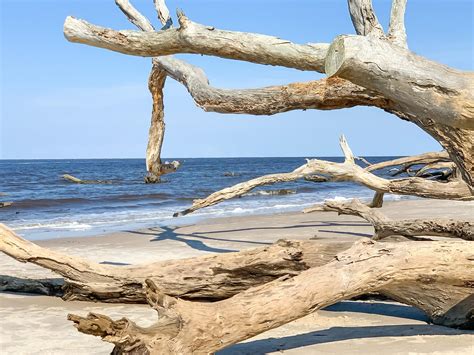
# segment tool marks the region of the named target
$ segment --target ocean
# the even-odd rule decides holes
[[[304,158],[207,158],[177,159],[183,164],[177,172],[163,177],[163,182],[159,184],[146,184],[142,181],[145,174],[145,161],[141,159],[16,160],[0,160],[0,200],[13,202],[12,206],[0,208],[0,221],[12,228],[19,234],[30,240],[99,234],[114,231],[164,225],[190,224],[204,218],[257,214],[268,214],[299,210],[327,199],[359,198],[370,199],[373,194],[371,190],[351,182],[323,183],[308,182],[304,180],[259,188],[245,196],[203,209],[184,217],[172,218],[173,213],[191,205],[193,199],[205,197],[215,191],[258,176],[273,173],[290,171],[305,163]],[[112,180],[112,184],[73,184],[60,177],[66,173],[88,180]],[[393,159],[397,157],[365,157],[372,163]],[[283,195],[273,195],[268,191],[286,189],[291,193]],[[342,157],[323,158],[335,162],[342,162]],[[382,170],[377,174],[389,178],[389,172]],[[387,196],[392,199],[400,196]]]

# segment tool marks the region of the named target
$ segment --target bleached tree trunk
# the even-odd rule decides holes
[[[124,318],[115,322],[104,315],[90,314],[86,318],[75,315],[68,315],[80,332],[98,336],[116,345],[115,352],[123,354],[209,354],[337,302],[369,292],[380,291],[402,302],[413,305],[425,311],[434,323],[454,326],[472,326],[472,315],[474,300],[472,285],[474,262],[469,242],[416,242],[416,248],[412,242],[398,243],[384,243],[368,241],[358,243],[323,266],[311,268],[292,278],[282,278],[259,287],[252,288],[226,300],[213,303],[192,303],[166,296],[156,284],[148,279],[146,293],[148,302],[159,314],[158,322],[145,329]],[[432,261],[442,259],[442,263]]]

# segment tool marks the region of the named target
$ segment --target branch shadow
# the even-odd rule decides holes
[[[409,325],[391,325],[371,326],[349,327],[332,327],[327,329],[289,336],[277,338],[271,338],[251,341],[234,345],[217,353],[219,355],[268,354],[267,353],[292,349],[308,346],[341,341],[355,339],[386,337],[401,337],[427,335],[452,335],[467,334],[470,332],[444,327],[425,324],[411,324]]]

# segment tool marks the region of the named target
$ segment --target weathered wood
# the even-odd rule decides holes
[[[15,292],[24,293],[45,295],[50,296],[58,296],[60,297],[64,294],[63,289],[64,281],[62,278],[48,279],[38,279],[22,278],[5,275],[0,275],[0,292]]]
[[[348,0],[349,11],[350,13],[351,19],[357,34],[364,36],[374,36],[378,38],[384,38],[385,36],[383,29],[379,22],[373,9],[371,0]]]
[[[432,219],[421,219],[391,220],[380,212],[363,203],[356,199],[349,202],[333,201],[326,200],[324,204],[320,204],[307,208],[303,212],[308,213],[318,211],[322,211],[337,212],[338,214],[353,215],[359,216],[372,224],[375,231],[373,239],[381,239],[396,235],[408,237],[431,236],[453,238],[457,238],[470,241],[474,241],[474,222],[440,218]]]
[[[472,327],[474,306],[473,285],[474,260],[470,248],[470,242],[463,241],[449,242],[417,242],[415,249],[412,242],[388,243],[365,241],[358,243],[323,266],[311,268],[292,278],[282,278],[258,287],[251,288],[229,299],[213,303],[192,303],[166,296],[154,282],[148,280],[146,292],[148,302],[159,314],[158,322],[150,327],[143,328],[124,318],[118,321],[96,314],[90,314],[85,318],[75,315],[67,316],[80,332],[98,336],[116,345],[114,352],[122,354],[143,353],[176,354],[208,354],[296,319],[339,301],[369,292],[378,291],[391,294],[394,298],[423,310],[434,323],[453,326]]]
[[[186,299],[217,300],[230,297],[250,287],[262,284],[286,275],[295,275],[310,267],[322,265],[332,259],[335,254],[350,247],[351,242],[338,242],[323,244],[313,241],[280,241],[273,245],[239,252],[176,260],[157,262],[144,265],[118,266],[99,264],[77,257],[67,255],[41,247],[20,237],[5,226],[0,224],[0,251],[21,262],[30,262],[50,270],[64,277],[64,293],[62,297],[67,300],[97,301],[115,303],[145,303],[145,298],[142,286],[146,278],[154,280],[167,294]]]
[[[66,174],[62,175],[62,178],[72,183],[83,184],[112,184],[113,182],[109,180],[83,180],[69,174]]]
[[[203,199],[194,200],[192,206],[173,215],[177,217],[191,213],[199,209],[214,205],[229,199],[237,197],[249,192],[256,187],[284,182],[293,181],[317,174],[321,174],[328,177],[330,181],[353,181],[378,192],[406,195],[413,195],[428,198],[462,200],[474,200],[474,195],[467,184],[460,180],[445,182],[432,181],[416,177],[389,180],[377,176],[354,163],[354,156],[343,135],[340,140],[340,145],[345,157],[344,163],[338,163],[315,159],[307,160],[307,163],[288,173],[271,174],[263,176],[217,191]]]
[[[9,207],[13,205],[13,202],[7,201],[9,202],[0,202],[0,208],[2,208]]]
[[[450,161],[449,155],[445,150],[440,152],[432,152],[424,153],[419,155],[404,157],[369,165],[365,169],[368,171],[374,171],[382,169],[389,167],[402,165],[405,167],[410,167],[414,165],[424,164],[428,164],[440,161]]]
[[[373,198],[369,205],[368,206],[372,208],[381,208],[383,204],[384,194],[385,193],[381,192],[376,191],[374,194]]]
[[[125,54],[148,57],[154,57],[182,53],[196,53],[246,61],[262,64],[276,65],[305,70],[324,71],[324,60],[329,44],[297,44],[275,37],[264,35],[241,32],[220,30],[210,26],[205,26],[191,21],[182,13],[177,13],[180,27],[176,29],[172,28],[157,32],[142,32],[126,30],[116,31],[91,24],[83,20],[67,17],[64,24],[64,33],[68,41],[90,45],[115,51]]]
[[[407,39],[405,25],[405,13],[407,0],[393,0],[392,5],[390,19],[388,34],[388,38],[395,44],[405,48],[407,48]]]

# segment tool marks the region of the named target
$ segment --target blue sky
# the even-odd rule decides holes
[[[65,16],[72,15],[100,25],[117,29],[134,29],[116,7],[113,0],[1,0],[1,79],[0,158],[115,158],[144,157],[152,102],[146,89],[151,59],[133,57],[68,42],[63,37],[62,28]],[[206,113],[197,108],[185,89],[178,83],[168,79],[165,94],[165,110],[167,129],[163,151],[164,157],[302,156],[325,156],[340,155],[337,141],[340,134],[345,133],[355,153],[359,155],[406,155],[439,149],[438,144],[416,126],[377,109],[357,108],[334,111],[295,111],[270,117]],[[219,28],[270,34],[297,42],[330,42],[337,34],[354,33],[345,0],[238,0],[167,1],[170,10],[181,8],[192,20]],[[409,46],[415,52],[459,69],[473,70],[473,1],[409,0],[406,21]],[[228,88],[256,87],[320,78],[320,74],[200,56],[182,55],[181,57],[203,67],[213,85]],[[386,28],[390,7],[389,0],[373,0],[379,19]],[[157,23],[151,0],[134,0],[135,5]]]

